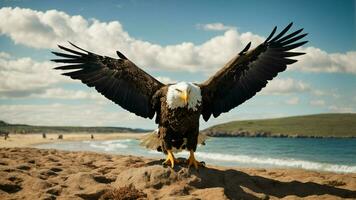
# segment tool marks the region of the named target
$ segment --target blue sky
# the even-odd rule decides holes
[[[153,121],[141,119],[129,114],[114,104],[96,94],[94,90],[60,76],[50,69],[55,65],[47,61],[53,57],[49,52],[54,49],[57,43],[63,44],[69,40],[92,51],[110,55],[119,49],[137,64],[153,75],[165,81],[192,81],[197,82],[205,80],[242,48],[250,39],[255,46],[267,36],[275,25],[281,28],[293,20],[295,29],[303,27],[308,36],[309,43],[302,49],[308,54],[300,58],[300,62],[292,66],[272,81],[265,90],[247,102],[221,117],[202,124],[202,128],[218,123],[236,119],[264,118],[317,113],[340,112],[356,112],[356,78],[355,1],[223,1],[149,1],[133,0],[131,1],[62,1],[58,2],[44,1],[0,1],[0,16],[7,20],[0,22],[0,104],[1,119],[15,123],[47,124],[52,125],[104,125],[155,128]],[[158,52],[162,52],[162,56],[155,58]],[[197,54],[203,58],[196,58]]]

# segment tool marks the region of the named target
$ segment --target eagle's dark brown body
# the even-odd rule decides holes
[[[156,118],[156,122],[159,126],[158,135],[161,140],[161,144],[158,150],[161,151],[166,152],[166,150],[174,148],[179,149],[196,150],[197,145],[197,141],[199,133],[199,120],[201,113],[201,106],[198,106],[196,111],[189,109],[186,107],[174,109],[170,109],[167,104],[167,91],[169,87],[165,86],[158,91],[154,98],[157,98],[157,103],[159,103]]]

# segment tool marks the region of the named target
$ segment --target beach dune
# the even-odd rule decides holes
[[[281,198],[290,199],[300,198],[315,199],[333,199],[356,198],[356,174],[341,174],[325,172],[317,172],[293,169],[253,169],[231,168],[208,166],[199,170],[185,168],[185,164],[178,165],[173,169],[160,165],[162,161],[140,157],[103,154],[88,152],[75,152],[30,148],[0,148],[0,199],[84,199],[88,200],[97,199],[212,199],[277,199]],[[185,159],[181,159],[183,164]]]

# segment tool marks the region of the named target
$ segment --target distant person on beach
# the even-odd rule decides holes
[[[9,132],[5,131],[1,131],[0,129],[0,136],[4,135],[2,136],[4,136],[4,140],[8,140],[6,139],[9,138]]]
[[[94,139],[94,135],[92,133],[91,135],[91,139]]]
[[[46,133],[42,133],[42,138],[45,139],[46,139]]]
[[[58,139],[63,139],[63,135],[61,133],[59,136],[58,134]]]

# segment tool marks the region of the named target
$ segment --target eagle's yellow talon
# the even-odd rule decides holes
[[[202,163],[204,162],[200,162],[196,160],[194,155],[194,151],[191,150],[190,153],[190,155],[187,161],[189,169],[192,165],[193,166],[197,169],[199,168],[197,167],[202,167],[206,166]]]
[[[162,163],[165,165],[169,165],[170,162],[171,168],[174,168],[174,164],[177,163],[178,165],[179,161],[176,159],[175,158],[172,152],[170,151],[172,150],[167,150],[167,157],[165,161]]]

